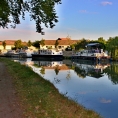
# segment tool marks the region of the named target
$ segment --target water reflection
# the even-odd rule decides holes
[[[96,63],[92,63],[84,61],[85,62],[81,61],[83,62],[79,61],[81,62],[73,62],[73,68],[75,72],[76,72],[78,76],[82,78],[86,78],[86,76],[94,77],[95,78],[99,78],[104,76],[104,70],[110,66],[111,65],[107,63],[107,64]]]
[[[114,83],[112,84],[118,84],[118,63],[112,63],[112,65],[108,67],[108,68],[104,70],[104,74],[105,72],[107,74],[109,79]]]
[[[116,63],[99,63],[84,61],[73,61],[69,60],[57,61],[42,61],[44,60],[37,61],[29,59],[27,60],[21,60],[19,61],[23,64],[29,65],[33,70],[35,72],[39,74],[45,78],[47,80],[54,84],[54,85],[59,91],[61,93],[68,97],[70,99],[72,99],[81,104],[87,108],[94,110],[102,115],[103,117],[108,118],[116,118],[118,115],[117,108],[118,110],[118,93],[117,95],[118,87],[118,64]]]

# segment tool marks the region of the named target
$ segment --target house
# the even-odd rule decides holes
[[[16,40],[5,40],[6,45],[5,48],[7,50],[11,50],[12,48],[13,46],[14,48],[14,44]],[[0,44],[0,50],[4,50],[3,41],[1,41]]]
[[[56,40],[45,40],[44,43],[45,45],[44,46],[40,45],[40,49],[52,49],[56,48],[60,50],[64,50],[69,47],[71,46],[69,45],[75,44],[79,41],[75,40],[71,40],[67,38],[59,38]],[[56,46],[57,44],[57,48]]]
[[[0,41],[0,50],[5,50],[10,50],[15,47],[14,45],[17,40],[4,40],[6,44],[5,49],[4,49],[3,42],[4,41]],[[22,42],[22,43],[25,47],[27,44],[26,42]]]

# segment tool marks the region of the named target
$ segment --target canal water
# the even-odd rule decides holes
[[[25,64],[31,67],[33,70],[35,72],[42,76],[45,79],[50,81],[58,89],[60,93],[65,95],[67,97],[84,106],[85,108],[93,110],[105,118],[117,118],[118,116],[118,63],[108,63],[110,62],[95,63],[90,61],[76,60],[70,61],[72,60],[52,61],[41,60],[36,61],[31,59],[17,60],[13,60],[16,61],[20,61],[21,64]]]

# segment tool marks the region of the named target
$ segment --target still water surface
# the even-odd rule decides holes
[[[25,60],[14,60],[16,61],[20,61],[21,64],[25,64],[31,67],[32,67],[33,71],[39,74],[47,80],[54,84],[61,94],[63,94],[68,97],[68,98],[73,100],[87,108],[95,111],[105,118],[117,118],[118,116],[118,63],[107,63],[97,64],[92,62],[86,61],[73,61],[69,60],[57,61],[42,61],[44,60],[36,61],[32,61],[31,59],[27,59]]]

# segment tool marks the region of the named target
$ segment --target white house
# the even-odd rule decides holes
[[[71,40],[67,38],[58,38],[58,40],[50,40],[44,40],[44,44],[46,44],[44,46],[40,45],[40,49],[55,49],[55,47],[56,41],[57,41],[58,45],[57,46],[58,49],[63,50],[64,50],[68,47],[70,47],[70,45],[78,43],[77,42],[77,40]]]

